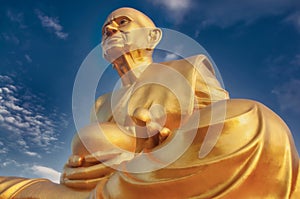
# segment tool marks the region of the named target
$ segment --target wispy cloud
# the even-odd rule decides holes
[[[8,148],[7,148],[3,146],[1,146],[0,150],[0,154],[7,154],[8,152]]]
[[[36,10],[36,14],[39,19],[40,19],[42,26],[49,30],[49,31],[54,32],[54,33],[58,38],[63,39],[67,39],[68,37],[68,33],[63,32],[63,26],[61,25],[59,20],[58,17],[52,17],[45,15],[42,11],[38,10]]]
[[[25,151],[24,154],[34,157],[36,157],[41,158],[41,154],[40,156],[38,153],[29,151]]]
[[[180,55],[179,57],[178,55],[182,54],[183,48],[183,46],[181,45],[176,45],[178,46],[174,46],[176,47],[174,48],[172,53],[167,52],[165,56],[163,61],[168,61],[173,60],[180,59]]]
[[[181,59],[183,58],[178,55],[181,55],[183,52],[183,45],[176,45],[172,51],[171,53],[171,51],[159,50],[154,51],[153,57],[154,61],[158,63],[160,62],[164,62],[174,60]]]
[[[0,168],[4,168],[10,166],[16,167],[20,167],[24,166],[28,167],[28,164],[21,164],[16,161],[12,159],[4,159],[6,160],[2,160],[0,164]]]
[[[20,25],[19,26],[20,28],[24,28],[28,27],[24,24],[24,14],[22,12],[16,13],[12,12],[14,11],[8,10],[7,10],[6,14],[8,18],[9,18],[11,22],[14,22]]]
[[[45,112],[45,108],[39,104],[43,102],[41,98],[34,94],[29,90],[20,85],[9,76],[0,75],[0,130],[1,128],[6,135],[2,135],[1,142],[4,143],[7,148],[11,148],[15,150],[18,150],[22,153],[32,157],[41,157],[41,155],[35,150],[49,152],[59,146],[58,138],[61,128],[65,128],[66,122],[65,116],[54,111],[49,111]],[[2,151],[3,154],[6,151]]]
[[[288,0],[287,1],[281,0],[246,0],[242,1],[232,0],[228,0],[221,3],[219,1],[215,1],[208,3],[203,4],[204,9],[199,12],[204,12],[203,14],[204,18],[201,24],[205,26],[210,25],[214,25],[222,27],[227,27],[240,22],[248,24],[253,22],[258,19],[262,17],[278,15],[283,13],[287,11],[292,8],[294,3]]]
[[[290,111],[300,113],[300,83],[300,54],[296,54],[292,56],[285,55],[281,55],[276,57],[269,57],[265,60],[265,64],[269,67],[267,72],[269,77],[274,78],[277,82],[281,82],[281,84],[275,87],[271,92],[276,95],[281,111]]]
[[[296,74],[300,74],[300,54],[296,54],[291,56],[286,55],[272,56],[267,57],[264,62],[264,63],[267,67],[267,71],[266,71],[270,77],[282,79],[282,77],[286,78],[287,79],[296,78],[300,78],[295,76]]]
[[[152,2],[155,4],[159,5],[163,5],[164,6],[168,9],[174,11],[180,11],[190,8],[191,4],[191,0],[153,0]]]
[[[167,53],[167,54],[164,59],[164,61],[168,61],[177,59],[179,57],[175,54],[171,53]]]
[[[296,79],[291,79],[291,80],[278,87],[275,88],[272,92],[277,96],[280,107],[282,111],[291,111],[295,112],[300,113],[300,108],[299,110],[300,104],[300,80]]]
[[[55,183],[59,183],[61,173],[52,168],[44,166],[34,163],[21,163],[13,159],[9,158],[8,159],[2,160],[0,163],[0,168],[4,168],[11,167],[20,170],[20,172],[18,176],[25,176],[33,178],[45,178],[50,180]]]
[[[0,36],[1,36],[1,39],[5,41],[13,44],[18,45],[20,42],[19,38],[14,34],[12,33],[8,33],[2,32]]]
[[[24,56],[26,60],[28,63],[32,63],[32,57],[31,59],[30,55],[26,54]]]
[[[241,1],[235,0],[230,0],[220,1],[216,0],[204,1],[198,1],[170,0],[156,0],[152,1],[148,0],[153,4],[163,10],[168,17],[176,21],[178,17],[182,22],[183,16],[185,16],[193,19],[195,26],[194,28],[198,27],[198,28],[202,29],[209,26],[216,26],[224,28],[231,26],[237,23],[241,23],[248,24],[253,22],[262,17],[268,16],[272,16],[284,13],[297,5],[299,8],[299,4],[297,1],[285,0],[245,0]]]
[[[192,4],[192,1],[190,0],[154,0],[150,1],[150,0],[148,1],[156,6],[164,6],[162,7],[168,11],[166,12],[171,19],[175,20],[175,23],[179,24],[180,23],[181,23],[187,11],[191,8]]]
[[[287,17],[285,18],[284,22],[291,24],[299,31],[300,34],[300,11],[293,13]]]

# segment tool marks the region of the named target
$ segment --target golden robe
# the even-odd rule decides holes
[[[200,111],[203,119],[200,123],[196,136],[192,144],[179,159],[167,167],[148,173],[137,174],[131,173],[129,174],[118,172],[112,176],[105,186],[102,192],[105,198],[140,198],[141,193],[144,198],[226,198],[230,199],[235,198],[273,198],[277,199],[290,198],[299,198],[299,181],[298,176],[299,158],[290,133],[286,125],[277,115],[260,103],[248,100],[226,100],[227,109],[226,118],[222,123],[223,127],[221,134],[212,150],[203,158],[199,158],[199,152],[208,128],[217,128],[220,123],[210,124],[211,110],[209,106]],[[213,105],[215,109],[222,109],[222,103],[218,102]],[[190,136],[189,131],[183,134],[182,141],[186,137]],[[169,151],[164,154],[166,158],[173,151]],[[162,155],[157,163],[163,162]]]
[[[117,171],[104,182],[100,181],[96,187],[89,191],[92,198],[180,198],[270,198],[278,199],[291,198],[300,198],[300,183],[298,178],[299,158],[290,132],[287,126],[278,116],[265,106],[255,101],[238,99],[231,100],[225,90],[221,88],[215,76],[212,66],[205,56],[201,55],[186,59],[162,63],[175,70],[184,76],[194,90],[195,98],[192,108],[192,112],[199,114],[200,118],[195,128],[185,131],[174,130],[172,134],[162,143],[149,152],[153,152],[168,146],[178,135],[179,139],[178,146],[183,145],[194,136],[193,140],[177,159],[172,163],[151,172],[138,173],[126,172],[126,168],[143,167],[139,156],[127,162],[122,164],[123,171]],[[0,178],[0,197],[7,198],[24,198],[23,192],[38,192],[40,197],[43,192],[47,193],[47,186],[33,186],[28,179],[20,179]],[[111,95],[107,94],[97,100],[95,106],[96,115],[92,114],[92,122],[115,122],[111,109]],[[166,164],[169,155],[176,152],[182,148],[173,146],[172,150],[162,150],[159,155],[146,154],[147,161],[157,164]],[[123,110],[125,105],[122,101],[119,107],[116,107],[117,115],[122,116],[127,109]],[[87,192],[80,192],[80,189],[72,189],[80,193],[73,198],[87,198]],[[60,184],[57,194],[63,197],[65,193],[61,189],[73,190]],[[126,96],[127,88],[120,91],[119,96]],[[212,137],[209,132],[220,131]],[[125,118],[117,121],[126,123]],[[194,65],[198,65],[198,70],[194,70]],[[35,184],[40,185],[39,181],[35,179]],[[23,182],[27,185],[24,187],[19,184]],[[164,73],[153,73],[158,76]],[[8,189],[15,190],[7,192]],[[217,115],[217,119],[212,118]],[[8,193],[12,193],[9,197]]]

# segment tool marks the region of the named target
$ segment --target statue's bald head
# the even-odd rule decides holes
[[[106,59],[111,62],[127,53],[132,52],[139,52],[138,55],[144,54],[144,55],[149,57],[152,56],[152,51],[160,41],[162,33],[160,29],[156,27],[152,20],[147,16],[141,12],[132,8],[119,8],[111,13],[107,18],[103,26],[102,31],[102,47],[104,54],[103,54]],[[131,53],[132,57],[134,55]]]
[[[120,8],[112,12],[107,18],[104,24],[104,25],[115,19],[119,17],[125,16],[136,22],[140,27],[141,28],[145,27],[152,28],[156,27],[154,23],[148,16],[141,12],[135,9],[127,7],[123,7],[125,8]]]

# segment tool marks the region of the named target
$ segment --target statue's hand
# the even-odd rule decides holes
[[[123,152],[117,149],[113,149],[109,151],[99,151],[86,156],[82,157],[75,155],[70,156],[68,163],[65,165],[61,179],[61,183],[69,187],[75,188],[88,189],[94,188],[99,182],[105,180],[115,171],[114,167],[124,161],[129,160],[133,158],[133,153]]]
[[[163,137],[173,130],[179,127],[191,114],[194,107],[194,100],[193,71],[191,68],[190,73],[186,72],[184,75],[180,72],[164,65],[156,64],[151,64],[140,77],[133,88],[131,96],[128,102],[128,113],[133,119],[138,126],[147,126],[149,137],[153,136],[153,132],[161,132],[159,137]],[[137,137],[144,138],[148,136],[142,133],[137,132]]]
[[[115,166],[120,164],[122,162],[132,159],[134,155],[133,151],[135,150],[135,138],[125,133],[116,124],[110,123],[94,123],[85,127],[75,134],[72,143],[72,154],[64,168],[61,180],[62,183],[70,187],[87,189],[94,188],[98,182],[104,180],[115,170]]]

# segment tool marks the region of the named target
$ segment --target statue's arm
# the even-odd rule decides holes
[[[91,123],[100,122],[110,122],[112,119],[112,114],[110,101],[111,97],[111,93],[107,93],[97,98],[93,107],[92,108],[90,116],[90,119]]]
[[[193,64],[196,70],[195,96],[196,101],[195,102],[195,108],[203,108],[209,105],[214,102],[218,102],[217,101],[229,99],[229,93],[224,89],[219,81],[216,76],[214,68],[212,63],[207,56],[203,55],[198,55],[193,57],[189,58],[190,60]]]

